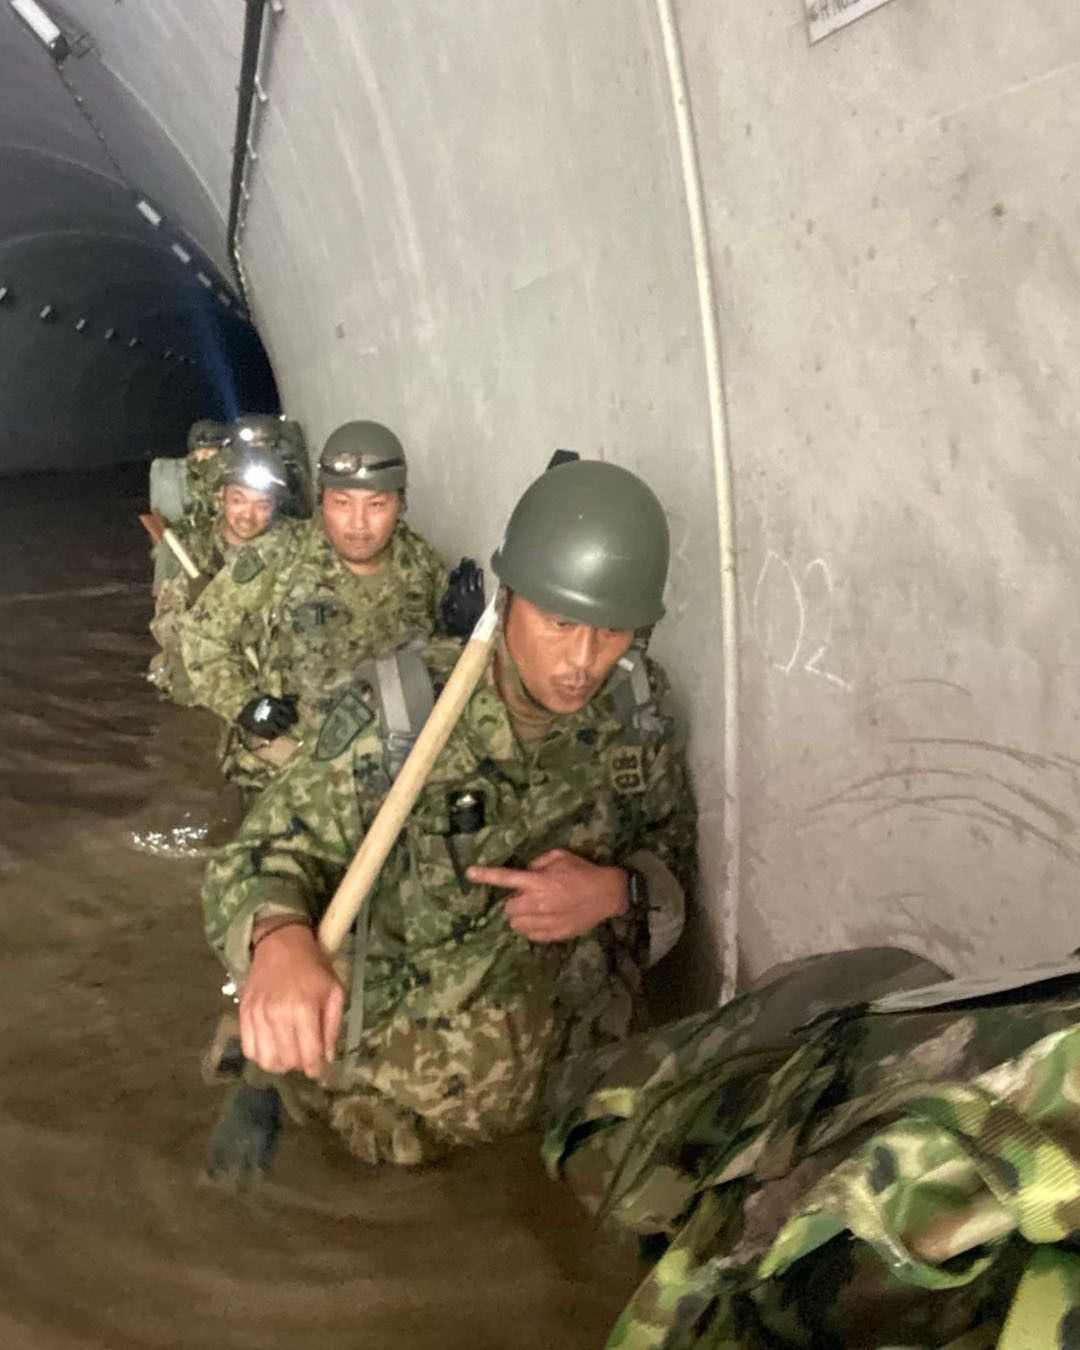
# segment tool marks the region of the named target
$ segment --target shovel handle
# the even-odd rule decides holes
[[[497,594],[482,613],[450,676],[328,906],[317,931],[320,944],[328,956],[334,956],[361,909],[383,865],[396,842],[436,760],[459,719],[488,662],[498,627]]]
[[[186,575],[193,580],[200,576],[200,570],[187,550],[158,512],[140,514],[139,520],[155,542],[164,542],[177,559]]]

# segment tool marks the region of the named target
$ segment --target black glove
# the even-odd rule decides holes
[[[440,626],[442,631],[453,637],[468,638],[485,608],[484,579],[483,569],[471,558],[462,558],[457,566],[449,574],[447,589],[440,605]]]
[[[236,722],[242,729],[267,740],[272,740],[284,733],[298,721],[298,715],[296,707],[297,695],[289,694],[278,698],[261,693],[249,701],[237,716]]]

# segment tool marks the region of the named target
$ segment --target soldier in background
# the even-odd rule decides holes
[[[269,1073],[294,1112],[322,1113],[360,1159],[413,1164],[436,1158],[449,1146],[489,1141],[533,1124],[543,1079],[552,1064],[624,1035],[632,1022],[642,969],[671,945],[681,926],[684,893],[693,872],[695,813],[680,750],[660,705],[667,687],[662,671],[643,653],[647,631],[660,617],[669,551],[662,506],[643,482],[618,466],[585,461],[550,469],[525,492],[491,563],[507,591],[501,631],[490,663],[436,763],[361,915],[352,949],[351,998],[318,947],[314,927],[400,766],[403,742],[416,733],[461,649],[443,641],[362,667],[338,698],[310,749],[262,794],[235,838],[209,867],[203,896],[209,941],[244,991],[239,1012],[247,1060]],[[212,1172],[243,1182],[242,1168],[264,1166],[269,1107],[278,1097],[256,1080],[238,1092],[217,1133]]]
[[[188,440],[196,442],[188,454],[188,505],[173,533],[198,570],[198,577],[187,576],[179,559],[164,539],[155,548],[155,609],[150,628],[159,646],[147,676],[165,696],[182,705],[192,704],[192,694],[180,654],[179,621],[217,573],[230,562],[238,550],[258,538],[267,537],[266,549],[278,547],[296,524],[279,518],[281,509],[288,496],[288,479],[278,418],[254,415],[236,420],[214,445],[216,423],[196,423]]]
[[[222,757],[224,773],[245,790],[260,790],[319,728],[336,693],[352,679],[360,662],[412,638],[426,639],[434,631],[447,585],[446,567],[430,545],[403,520],[408,469],[402,444],[389,429],[373,421],[354,421],[340,427],[328,438],[319,463],[320,511],[315,519],[298,527],[282,550],[258,540],[239,551],[232,564],[211,583],[183,620],[180,644],[195,703],[214,711],[227,725]]]

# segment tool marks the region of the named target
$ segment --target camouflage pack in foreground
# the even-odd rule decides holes
[[[876,952],[813,958],[717,1011],[680,1021],[612,1048],[560,1084],[545,1147],[548,1164],[601,1216],[666,1248],[627,1306],[608,1342],[608,1350],[730,1350],[945,1347],[949,1350],[1064,1350],[1080,1343],[1080,963],[979,986],[956,981],[903,996],[890,991],[924,985],[935,969],[903,954]],[[851,999],[850,978],[871,957],[861,1001],[815,1015],[823,989]]]

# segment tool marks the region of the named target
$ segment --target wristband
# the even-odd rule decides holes
[[[308,916],[296,915],[282,915],[267,921],[267,925],[251,940],[249,951],[252,957],[261,943],[268,937],[286,927],[302,925],[311,930],[311,925]]]
[[[649,908],[649,896],[647,880],[641,871],[633,866],[625,867],[627,877],[628,913],[634,913],[640,916],[647,915]]]

